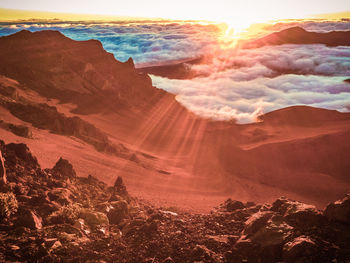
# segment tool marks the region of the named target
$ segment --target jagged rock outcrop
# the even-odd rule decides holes
[[[124,158],[129,159],[129,161],[133,155],[137,158],[135,154],[131,152],[122,144],[115,144],[111,143],[107,135],[93,125],[76,116],[72,117],[68,117],[62,113],[58,112],[56,107],[45,104],[39,104],[16,102],[5,102],[4,105],[14,116],[22,120],[30,123],[35,127],[48,130],[54,133],[69,136],[73,136],[95,147],[98,151],[105,152]],[[132,161],[137,162],[134,160],[130,160]]]
[[[70,178],[72,179],[76,177],[76,173],[72,165],[68,160],[64,159],[61,157],[57,162],[53,168],[52,171],[55,175],[56,173],[58,177],[63,177]]]
[[[56,31],[44,31],[32,32],[23,30],[12,35],[0,37],[0,74],[18,81],[23,85],[36,91],[44,97],[59,99],[64,102],[71,102],[77,105],[76,111],[82,113],[89,113],[110,110],[119,110],[126,107],[131,109],[134,105],[139,107],[161,97],[170,95],[159,89],[154,88],[148,75],[137,72],[131,58],[125,63],[117,61],[112,54],[105,51],[98,40],[75,41]]]
[[[329,204],[326,208],[324,212],[324,214],[329,220],[334,221],[340,222],[346,224],[350,224],[350,194],[348,194],[345,198],[336,202]]]
[[[84,178],[77,176],[70,162],[61,158],[52,169],[42,170],[25,144],[6,144],[0,140],[0,150],[3,154],[8,175],[8,187],[1,190],[14,197],[18,203],[18,212],[7,213],[7,220],[0,221],[0,260],[8,262],[28,261],[51,262],[83,262],[87,261],[122,262],[209,262],[213,263],[248,262],[344,262],[350,261],[350,223],[343,219],[348,216],[349,196],[342,200],[330,204],[323,213],[311,206],[285,198],[280,198],[272,204],[259,205],[250,202],[244,203],[229,199],[209,214],[193,214],[185,212],[175,212],[157,208],[131,197],[128,193],[120,176],[111,187],[91,176]],[[6,202],[0,203],[3,207]]]

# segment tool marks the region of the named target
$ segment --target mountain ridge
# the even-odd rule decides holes
[[[115,59],[114,55],[105,51],[100,41],[96,40],[78,41],[73,40],[56,31],[49,30],[33,32],[23,30],[11,35],[0,38],[0,58],[2,62],[0,66],[0,74],[15,79],[24,85],[29,87],[45,97],[58,99],[64,102],[72,102],[77,104],[77,111],[81,112],[95,110],[96,113],[109,107],[115,110],[119,108],[138,106],[145,102],[145,98],[154,97],[159,100],[162,96],[172,96],[161,90],[154,88],[148,75],[136,72],[132,58],[124,63]],[[95,107],[88,107],[93,103]]]

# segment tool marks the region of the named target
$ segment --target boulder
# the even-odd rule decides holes
[[[265,211],[263,212],[258,212],[254,214],[246,221],[245,225],[244,234],[246,235],[250,235],[255,233],[260,229],[265,226],[268,221],[268,220],[275,214],[269,211]]]
[[[217,262],[215,259],[215,253],[203,245],[196,245],[192,251],[191,254],[191,262]]]
[[[259,245],[254,243],[249,239],[239,239],[236,243],[231,251],[226,252],[224,256],[225,258],[225,262],[233,263],[244,262],[257,262],[258,258],[259,249]]]
[[[94,211],[87,209],[83,209],[80,211],[79,218],[80,218],[84,219],[87,224],[92,228],[96,228],[96,227],[104,225],[108,225],[109,223],[108,217],[103,213]]]
[[[261,245],[261,247],[266,247],[278,245],[282,245],[287,237],[289,237],[293,228],[284,221],[283,217],[274,215],[269,218],[266,216],[261,218],[260,220],[256,221],[255,225],[249,229],[244,231],[245,233],[249,233],[248,236],[252,241]],[[268,218],[266,222],[264,221]]]
[[[17,227],[24,226],[22,227],[27,227],[33,229],[41,229],[42,227],[42,218],[38,215],[37,215],[35,211],[25,208],[20,208],[17,214],[18,217],[15,223],[16,228]]]
[[[107,215],[110,223],[113,224],[119,224],[128,214],[128,205],[126,201],[113,201],[115,202],[111,202],[111,204],[112,208],[110,210]]]
[[[26,144],[20,143],[18,144],[14,143],[10,143],[6,145],[6,149],[8,157],[16,157],[21,160],[25,162],[27,166],[28,166],[35,169],[39,167],[38,161],[37,161],[36,157],[33,156],[30,151]],[[7,158],[12,160],[12,161],[16,158]]]
[[[282,249],[283,245],[286,241],[292,234],[293,227],[287,224],[282,216],[277,214],[270,211],[266,211],[262,212],[255,213],[250,219],[247,220],[246,227],[243,232],[247,236],[242,236],[242,240],[248,239],[254,244],[258,244],[259,250],[255,251],[259,256],[259,258],[264,258],[264,262],[277,262],[281,260],[282,256]],[[239,250],[237,246],[241,242],[237,242],[235,246],[236,249]]]
[[[97,212],[107,213],[114,207],[108,202],[102,202],[104,203],[100,203],[94,206],[95,210],[99,211]]]
[[[114,184],[114,192],[119,195],[125,196],[129,194],[128,193],[126,189],[126,185],[125,187],[122,177],[118,176]]]
[[[340,222],[346,224],[350,224],[350,195],[349,193],[346,197],[341,200],[331,203],[327,206],[324,212],[324,214],[329,220],[334,221]]]
[[[59,179],[63,177],[64,178],[69,178],[71,179],[76,177],[76,173],[74,169],[73,168],[72,164],[70,164],[68,160],[66,160],[61,157],[52,169],[53,172],[56,178],[57,177]]]
[[[323,220],[322,214],[315,206],[306,204],[291,200],[281,197],[274,202],[270,210],[278,213],[284,217],[287,222],[291,225],[304,228],[312,227],[321,224]]]
[[[27,138],[32,138],[32,133],[28,126],[20,125],[15,125],[10,123],[8,126],[12,133],[14,133],[16,135]]]
[[[303,262],[312,262],[311,258],[312,256],[317,254],[318,252],[318,248],[316,244],[312,241],[310,237],[302,236],[300,236],[285,244],[283,248],[283,258],[286,263]]]
[[[79,218],[74,222],[73,226],[80,230],[87,235],[91,233],[91,231],[89,227],[86,223],[84,219],[80,218]]]
[[[53,201],[61,205],[68,205],[72,204],[72,200],[74,197],[74,196],[71,191],[65,188],[57,188],[48,192],[47,194],[51,202],[52,201]]]
[[[232,212],[236,210],[245,208],[244,204],[243,203],[239,201],[233,200],[229,198],[230,199],[227,199],[223,205],[226,211],[228,212]]]

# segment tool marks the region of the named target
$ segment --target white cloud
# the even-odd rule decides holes
[[[213,76],[188,80],[172,80],[160,77],[152,76],[153,83],[158,87],[173,93],[177,94],[177,100],[193,112],[199,115],[210,118],[219,119],[235,119],[240,123],[254,122],[258,114],[293,105],[307,105],[332,109],[336,109],[342,111],[347,111],[347,107],[350,100],[350,85],[344,82],[344,77],[332,77],[308,75],[309,76],[289,74],[271,78],[261,77],[246,81],[238,81],[232,80],[229,76],[218,78]]]

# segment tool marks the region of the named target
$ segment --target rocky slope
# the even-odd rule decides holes
[[[148,75],[136,71],[131,57],[126,63],[118,62],[112,54],[105,51],[98,40],[76,41],[66,37],[58,31],[46,31],[32,32],[23,30],[12,35],[0,38],[0,74],[16,80],[46,97],[59,99],[64,102],[74,102],[77,106],[76,112],[84,113],[99,112],[109,110],[119,110],[125,107],[129,109],[137,105],[139,109],[143,104],[153,101],[151,100],[145,102],[145,98],[159,99],[164,96],[171,96],[165,92],[154,88]]]
[[[52,169],[41,169],[37,161],[25,144],[6,144],[0,140],[0,149],[3,156],[0,168],[1,183],[0,204],[1,221],[0,228],[0,257],[2,261],[11,262],[164,262],[345,262],[350,260],[350,196],[331,204],[323,211],[319,211],[313,206],[284,198],[279,198],[272,204],[257,205],[251,202],[245,203],[229,199],[209,214],[194,214],[170,211],[147,204],[130,196],[127,191],[122,179],[118,177],[114,185],[109,186],[91,176],[84,178],[77,175],[69,161],[60,158]]]
[[[59,112],[55,106],[50,106],[45,103],[39,103],[33,99],[31,100],[23,96],[19,95],[19,91],[23,91],[24,87],[14,81],[11,84],[11,79],[1,76],[3,78],[0,81],[0,106],[6,109],[15,117],[35,127],[43,130],[47,130],[55,134],[74,137],[93,146],[97,151],[111,154],[119,157],[128,159],[135,158],[135,153],[126,148],[123,144],[119,143],[117,144],[112,142],[106,134],[98,128],[77,116],[67,116],[61,112]],[[32,138],[32,133],[30,128],[26,125],[18,125],[0,120],[0,127],[22,137],[28,138]]]
[[[306,107],[292,107],[269,113],[261,117],[262,122],[246,125],[238,125],[226,122],[216,122],[200,118],[190,113],[175,100],[174,96],[151,86],[149,77],[134,70],[132,61],[121,63],[105,52],[98,41],[74,41],[55,31],[28,32],[22,31],[11,36],[0,38],[0,60],[0,93],[1,137],[7,141],[24,142],[29,145],[43,166],[51,168],[60,153],[71,161],[81,175],[93,174],[105,182],[112,182],[115,174],[122,174],[129,187],[129,191],[153,202],[184,207],[190,211],[207,211],[217,203],[222,202],[226,196],[247,201],[270,202],[282,195],[314,204],[322,209],[329,201],[337,199],[348,192],[350,182],[348,177],[350,148],[350,121],[349,114]],[[10,125],[23,128],[25,137],[20,137],[22,132]]]

